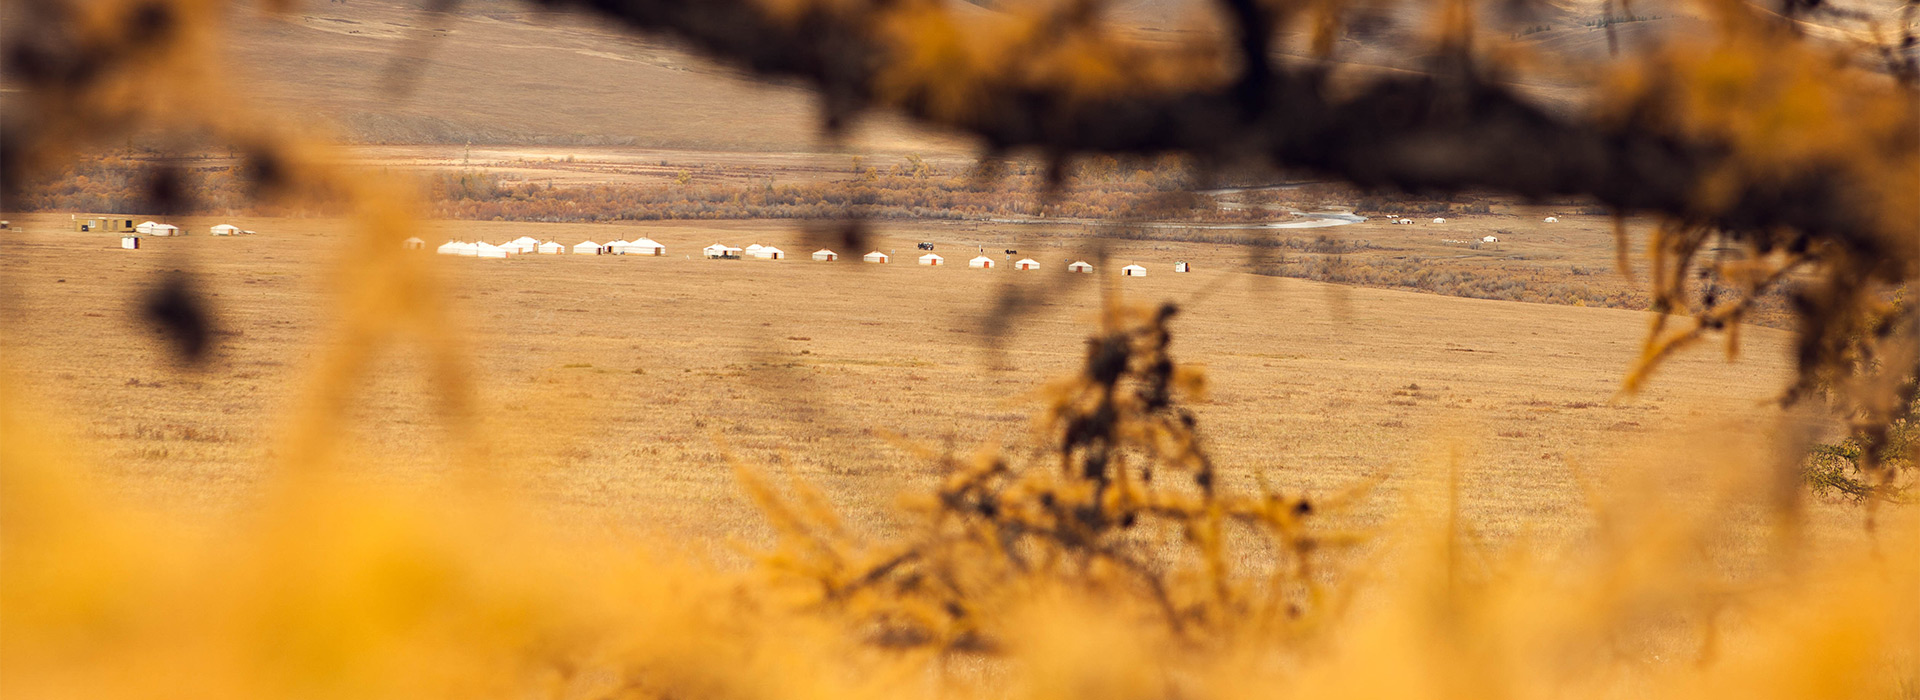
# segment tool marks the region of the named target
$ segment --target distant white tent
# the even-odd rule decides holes
[[[743,249],[743,253],[747,256],[758,257],[757,253],[764,247],[756,243],[752,243]]]
[[[1413,219],[1407,218],[1402,218],[1395,223],[1406,225],[1410,225],[1414,223]]]
[[[838,256],[836,252],[824,248],[811,254],[812,260],[817,261],[837,261]]]
[[[1488,235],[1481,239],[1482,242],[1491,243],[1496,243],[1500,240],[1496,236]]]
[[[482,258],[495,258],[504,259],[514,254],[514,251],[504,246],[497,246],[483,242],[476,243],[476,256]]]
[[[1124,266],[1121,271],[1123,276],[1146,276],[1148,270],[1144,267],[1136,264]]]
[[[456,241],[450,241],[436,248],[435,253],[445,255],[460,255],[466,244]]]
[[[144,235],[159,236],[174,236],[183,235],[180,229],[176,226],[168,224],[163,224],[153,221],[140,222],[136,227],[136,232]]]
[[[752,257],[756,259],[775,260],[785,259],[785,255],[784,251],[776,247],[770,246],[764,246],[751,252]]]
[[[538,241],[526,242],[531,239],[522,238],[506,242],[497,246],[510,254],[531,253],[537,251]]]
[[[968,261],[968,267],[974,269],[992,269],[995,265],[995,261],[990,257],[982,255]]]
[[[1557,217],[1549,216],[1544,218],[1543,223],[1556,223],[1559,221]]]
[[[541,254],[565,254],[568,250],[567,246],[553,241],[548,241],[540,244],[537,248],[537,252]]]
[[[1039,262],[1030,258],[1026,258],[1015,262],[1015,270],[1037,270],[1040,266]]]
[[[873,251],[863,256],[863,261],[871,263],[886,263],[890,262],[890,256],[879,251]]]
[[[598,255],[603,253],[604,249],[601,244],[588,240],[572,246],[572,254],[591,255]]]
[[[1434,218],[1431,223],[1438,224],[1442,224],[1446,223],[1446,218]]]
[[[1095,270],[1092,265],[1084,261],[1075,261],[1067,266],[1068,271],[1080,273],[1091,273]]]
[[[738,258],[742,253],[744,249],[727,246],[723,244],[714,244],[703,249],[703,255],[707,258],[711,259],[730,258]]]
[[[1176,261],[1174,268],[1175,273],[1186,273],[1191,271],[1190,264],[1186,261]]]
[[[140,245],[140,239],[136,236],[126,236],[121,239],[121,243],[120,247],[123,249],[139,249]]]
[[[631,255],[654,256],[664,256],[664,246],[656,241],[646,237],[640,237],[632,241],[626,242],[624,254]]]
[[[529,236],[522,236],[510,242],[517,247],[525,247],[538,249],[536,248],[541,242],[540,240]]]
[[[403,250],[421,250],[425,248],[425,241],[417,237],[410,237],[403,241]],[[216,234],[214,235],[232,235],[230,234]]]
[[[218,236],[226,236],[237,235],[243,231],[239,227],[228,224],[221,224],[210,227],[211,235]]]
[[[934,253],[929,253],[922,256],[918,259],[919,264],[925,266],[938,266],[944,264],[944,258]]]

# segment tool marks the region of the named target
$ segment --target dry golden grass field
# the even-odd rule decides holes
[[[1329,494],[1382,474],[1386,478],[1362,511],[1368,521],[1397,507],[1397,495],[1435,478],[1434,465],[1458,464],[1461,509],[1475,529],[1502,541],[1530,533],[1578,536],[1595,525],[1583,504],[1621,463],[1680,453],[1765,463],[1789,419],[1769,402],[1790,375],[1784,332],[1749,327],[1737,362],[1708,346],[1678,356],[1641,395],[1619,393],[1652,316],[1642,312],[1480,300],[1253,276],[1241,247],[1162,241],[1108,241],[1101,275],[1064,274],[1067,261],[1100,258],[1089,237],[1039,226],[923,223],[880,226],[873,246],[896,253],[892,264],[812,261],[813,243],[790,221],[596,225],[430,222],[418,229],[452,302],[478,404],[487,463],[566,523],[667,531],[702,549],[768,534],[728,467],[728,455],[814,481],[861,526],[886,528],[894,496],[934,484],[939,469],[910,446],[964,455],[987,443],[1024,449],[1038,389],[1079,366],[1106,284],[1129,301],[1180,303],[1173,354],[1205,368],[1211,391],[1197,408],[1202,432],[1230,483]],[[4,350],[10,375],[50,402],[51,422],[76,432],[111,487],[157,507],[216,512],[246,507],[270,474],[277,434],[316,357],[329,347],[338,271],[358,257],[341,221],[233,218],[259,236],[210,238],[211,217],[177,220],[192,236],[144,239],[141,251],[117,250],[117,235],[71,233],[65,214],[28,217],[0,239],[6,291]],[[354,388],[354,434],[340,436],[366,478],[432,489],[453,458],[417,353],[391,352]],[[204,370],[180,370],[138,313],[144,292],[173,269],[192,274],[217,318],[214,359]],[[450,238],[502,241],[523,235],[566,243],[649,236],[667,245],[668,257],[529,255],[498,261],[433,255],[430,248]],[[1497,254],[1598,267],[1612,280],[1609,223],[1573,216],[1557,228],[1520,236]],[[1305,232],[1422,246],[1434,227],[1366,224]],[[793,260],[700,260],[699,248],[712,243],[779,245]],[[1004,295],[1016,291],[1039,300],[993,344],[986,324]],[[980,246],[1040,259],[1040,272],[966,269]],[[1819,523],[1857,529],[1858,509],[1816,503]],[[938,269],[911,264],[923,239],[948,258]],[[1461,230],[1511,226],[1517,215],[1455,222]],[[1119,279],[1104,274],[1130,262],[1149,267],[1148,277]],[[1192,261],[1194,273],[1173,274],[1174,260]]]

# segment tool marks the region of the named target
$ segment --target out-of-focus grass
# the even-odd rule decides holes
[[[15,697],[768,697],[1581,697],[1702,698],[1913,697],[1920,646],[1920,557],[1912,513],[1894,510],[1874,533],[1806,552],[1788,513],[1767,508],[1766,490],[1741,458],[1661,454],[1661,469],[1691,461],[1705,477],[1684,493],[1665,487],[1658,468],[1611,478],[1588,496],[1600,528],[1585,542],[1524,541],[1496,548],[1480,543],[1458,519],[1444,458],[1348,568],[1316,579],[1336,601],[1308,625],[1278,628],[1224,615],[1197,634],[1173,631],[1145,597],[1084,570],[1033,568],[983,607],[1000,642],[987,650],[874,645],[870,615],[884,600],[825,606],[807,581],[656,555],[668,543],[555,529],[485,480],[451,478],[432,496],[308,473],[290,472],[256,505],[202,527],[185,528],[119,503],[92,482],[78,452],[47,435],[31,400],[8,390],[0,408],[0,631],[0,678]],[[1255,573],[1234,573],[1227,586],[1257,588]],[[948,570],[969,571],[982,561],[947,561]]]

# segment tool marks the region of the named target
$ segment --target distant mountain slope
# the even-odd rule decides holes
[[[430,15],[397,0],[308,1],[291,15],[276,17],[249,11],[235,17],[232,66],[253,88],[254,96],[284,106],[286,115],[318,114],[353,140],[372,143],[618,144],[691,149],[783,151],[819,149],[817,104],[808,90],[756,81],[655,41],[630,36],[572,15],[540,11],[528,3],[467,0],[452,15]],[[863,144],[886,151],[959,146],[907,128],[899,119],[870,119],[857,135]],[[415,68],[410,90],[388,91],[389,70],[397,64]]]
[[[256,89],[250,94],[293,116],[316,115],[356,142],[398,144],[624,145],[651,148],[741,151],[820,151],[815,98],[804,88],[767,84],[675,49],[670,42],[630,35],[578,15],[552,12],[515,0],[463,0],[451,14],[429,14],[402,0],[307,0],[288,16],[243,10],[234,19],[232,64]],[[1624,54],[1664,41],[1708,39],[1715,30],[1684,0],[1634,0],[1626,10],[1610,10],[1604,0],[1536,0],[1488,4],[1480,25],[1485,36],[1515,35],[1521,43],[1572,62],[1607,61],[1613,56],[1607,32],[1597,25],[1611,13],[1658,19],[1617,24],[1612,35]],[[1422,70],[1421,55],[1433,40],[1429,2],[1383,5],[1380,16],[1348,26],[1335,55],[1352,77]],[[1105,14],[1113,25],[1149,40],[1176,32],[1218,32],[1220,20],[1215,0],[1113,0]],[[966,141],[919,130],[898,117],[869,115],[850,145],[864,151],[960,152],[968,150]],[[1522,79],[1521,87],[1553,107],[1568,108],[1578,104],[1579,85]],[[1040,0],[969,0],[950,3],[953,12],[983,15]],[[1845,0],[1865,13],[1890,16],[1901,0]],[[390,68],[411,67],[410,90],[388,90]],[[1299,57],[1308,51],[1304,36],[1283,37],[1278,48]]]

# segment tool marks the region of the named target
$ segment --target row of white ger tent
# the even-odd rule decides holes
[[[496,246],[482,242],[449,241],[435,251],[441,254],[486,258],[503,258],[520,253],[562,254],[570,249],[554,241],[538,242],[528,236]],[[617,241],[604,245],[591,241],[585,241],[570,247],[573,254],[622,254],[664,256],[664,246],[646,237],[633,241]],[[772,260],[786,259],[784,251],[775,247],[751,244],[744,249],[714,243],[703,250],[703,256],[712,259],[747,257]],[[998,262],[988,256],[982,255],[969,260],[968,267],[975,269],[993,269]],[[863,261],[873,263],[889,263],[892,256],[877,250],[862,256]],[[926,266],[944,265],[945,257],[932,253],[918,257],[918,264]],[[1038,270],[1042,265],[1032,258],[1024,258],[1012,264],[1016,270]],[[836,261],[840,255],[829,249],[820,249],[810,256],[817,261]],[[1066,266],[1070,272],[1091,273],[1095,267],[1084,261],[1076,261]],[[1147,269],[1139,265],[1127,265],[1121,269],[1124,276],[1146,276]],[[410,249],[423,247],[424,243],[417,238],[409,238],[404,245]],[[1176,266],[1178,273],[1187,271],[1184,261]]]

